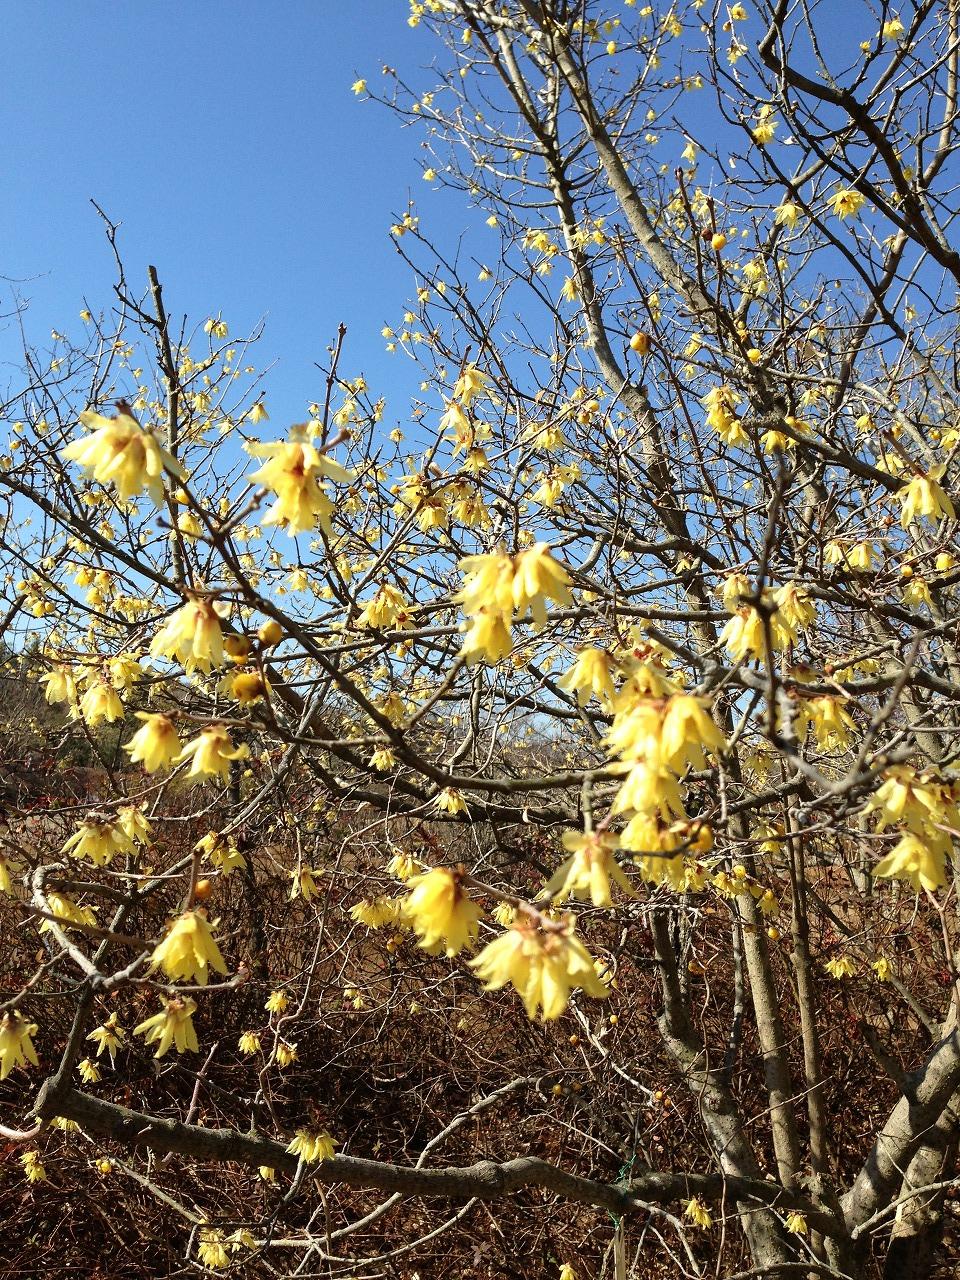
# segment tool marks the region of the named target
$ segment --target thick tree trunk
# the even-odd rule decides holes
[[[915,1195],[902,1204],[893,1227],[884,1270],[884,1280],[926,1280],[931,1275],[936,1254],[942,1241],[943,1227],[944,1189]],[[928,1138],[913,1156],[903,1180],[901,1195],[916,1189],[944,1182],[955,1174],[957,1163],[959,1095],[955,1095],[953,1101],[930,1131]]]

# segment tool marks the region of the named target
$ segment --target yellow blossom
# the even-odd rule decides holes
[[[189,601],[170,616],[153,638],[150,648],[150,656],[172,658],[180,662],[188,674],[196,670],[207,673],[214,667],[223,666],[225,661],[223,639],[219,618],[213,605],[209,600],[196,599]]]
[[[294,1138],[288,1145],[286,1150],[295,1155],[305,1163],[315,1163],[333,1159],[335,1155],[335,1148],[339,1145],[326,1131],[317,1133],[304,1129],[298,1129]]]
[[[712,1216],[707,1206],[700,1197],[694,1197],[685,1204],[684,1211],[684,1216],[691,1220],[699,1228],[705,1230],[711,1226],[713,1221]]]
[[[151,433],[142,429],[135,419],[125,412],[111,419],[89,410],[80,414],[80,421],[91,433],[64,447],[62,457],[79,464],[90,477],[103,484],[113,484],[121,501],[126,501],[146,490],[158,506],[164,501],[162,477],[165,470],[181,480],[186,478],[184,471],[170,453],[161,448]]]
[[[239,1038],[238,1045],[239,1051],[245,1056],[251,1056],[260,1051],[261,1045],[261,1038],[256,1032],[248,1031],[241,1034]]]
[[[348,482],[353,478],[352,473],[321,453],[306,440],[304,428],[292,429],[290,441],[267,444],[248,443],[245,447],[252,456],[268,458],[267,462],[249,477],[252,482],[272,491],[277,499],[263,520],[263,524],[285,524],[289,534],[293,535],[313,529],[318,520],[324,531],[329,535],[334,507],[320,481],[327,478],[337,482]]]
[[[231,762],[249,757],[249,749],[245,743],[235,748],[226,729],[220,725],[213,725],[204,730],[195,738],[186,744],[176,759],[178,763],[190,758],[189,777],[218,777],[225,785],[229,782]]]
[[[22,1016],[17,1009],[6,1011],[0,1019],[0,1080],[5,1079],[16,1066],[25,1066],[29,1063],[35,1066],[40,1065],[31,1039],[37,1032],[37,1025]]]
[[[412,891],[404,903],[404,913],[419,937],[421,947],[442,949],[449,956],[453,956],[476,940],[482,909],[468,897],[463,889],[461,873],[448,868],[438,868],[412,878],[409,882]]]
[[[917,893],[923,890],[931,891],[946,885],[946,858],[949,839],[922,838],[912,832],[905,832],[892,851],[877,863],[873,870],[873,875],[878,878],[895,878],[907,880]]]
[[[564,831],[561,843],[570,854],[544,888],[544,895],[551,895],[557,903],[562,903],[572,896],[590,899],[595,907],[611,907],[611,879],[626,895],[633,896],[633,889],[614,857],[614,852],[619,846],[619,838],[611,832],[594,832]]]
[[[938,521],[942,519],[956,520],[955,508],[952,501],[938,482],[939,476],[933,473],[913,476],[898,492],[897,496],[901,503],[901,526],[906,529],[910,523],[921,517],[926,517]]]
[[[829,203],[834,214],[841,220],[845,219],[856,214],[865,202],[865,197],[856,190],[842,187],[829,198]]]
[[[576,692],[579,705],[585,705],[591,696],[595,696],[603,707],[610,707],[614,696],[614,687],[611,672],[612,665],[610,655],[606,650],[589,647],[580,651],[574,664],[557,682],[560,687],[570,692]]]
[[[158,1043],[158,1047],[154,1057],[159,1058],[165,1055],[171,1045],[175,1045],[178,1052],[192,1051],[197,1053],[199,1046],[192,1018],[197,1007],[195,1002],[186,996],[163,1001],[163,1010],[134,1027],[134,1034],[144,1034],[146,1044]]]
[[[97,1046],[97,1057],[106,1051],[113,1062],[117,1049],[123,1046],[126,1034],[123,1028],[119,1025],[117,1012],[113,1012],[105,1022],[94,1029],[86,1038],[95,1042]]]
[[[182,750],[182,745],[173,722],[166,715],[137,712],[136,717],[144,722],[142,726],[124,746],[124,750],[130,755],[131,763],[143,763],[145,770],[150,773],[167,768]]]
[[[172,981],[190,980],[203,986],[207,985],[209,969],[221,974],[227,974],[227,968],[205,917],[201,912],[193,910],[184,912],[174,922],[163,940],[154,950],[151,962],[151,969],[161,968]]]
[[[47,1175],[38,1150],[27,1150],[19,1158],[29,1183],[46,1181]]]
[[[598,978],[592,957],[577,937],[571,920],[563,929],[545,931],[525,923],[516,925],[489,943],[470,964],[489,991],[499,989],[508,984],[513,985],[522,999],[528,1017],[533,1019],[541,1008],[543,1021],[558,1018],[566,1010],[571,990],[578,988],[594,998],[607,998],[609,990]]]
[[[79,712],[91,727],[102,721],[110,723],[123,718],[124,714],[123,704],[113,687],[103,680],[99,680],[90,685],[79,702]]]

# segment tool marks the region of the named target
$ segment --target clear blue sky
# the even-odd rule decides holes
[[[396,318],[410,289],[410,274],[396,256],[387,229],[413,189],[421,199],[417,137],[380,106],[355,98],[349,87],[358,74],[377,85],[383,61],[413,73],[432,53],[430,40],[406,26],[406,6],[396,0],[236,0],[232,3],[76,0],[7,0],[3,7],[5,58],[0,104],[5,199],[0,204],[0,273],[31,301],[26,330],[39,347],[47,345],[51,327],[77,334],[83,297],[95,309],[112,301],[113,263],[91,196],[121,225],[120,243],[133,284],[144,285],[147,262],[157,264],[171,311],[199,320],[220,309],[235,336],[247,332],[265,315],[268,325],[259,360],[281,359],[269,381],[271,406],[280,418],[300,417],[321,383],[312,367],[342,319],[350,326],[345,372],[365,372],[373,385],[401,374],[378,332],[385,320]],[[19,339],[9,326],[0,335],[0,358],[15,356]],[[0,389],[12,381],[8,368],[0,370]]]

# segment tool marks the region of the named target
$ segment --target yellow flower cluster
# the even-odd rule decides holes
[[[910,766],[901,765],[886,771],[883,782],[867,801],[866,813],[878,813],[877,829],[880,833],[896,823],[904,828],[894,849],[878,862],[873,871],[874,877],[904,879],[917,891],[938,889],[947,883],[947,859],[953,855],[952,837],[942,828],[960,829],[957,786],[928,775],[918,775]]]
[[[298,1129],[294,1138],[285,1149],[296,1156],[305,1163],[314,1163],[334,1159],[335,1149],[339,1144],[326,1132],[315,1133],[305,1129]]]
[[[706,423],[714,429],[723,441],[729,445],[744,445],[749,441],[740,419],[736,416],[736,408],[742,398],[729,386],[720,386],[713,389],[704,396],[702,402],[707,410]]]
[[[816,609],[805,588],[794,582],[775,589],[766,588],[762,594],[763,610],[768,616],[768,628],[764,624],[764,618],[759,609],[751,604],[740,604],[721,631],[720,640],[725,643],[734,661],[741,662],[752,657],[762,662],[767,660],[767,638],[772,651],[780,652],[796,642],[798,632],[809,627],[816,620]],[[737,582],[737,598],[742,593]]]
[[[77,830],[62,844],[61,851],[74,858],[88,860],[98,867],[107,866],[115,856],[127,854],[134,856],[139,853],[137,844],[145,844],[150,840],[151,831],[142,811],[133,806],[124,806],[118,813],[116,820],[101,820],[91,817],[83,820]]]
[[[465,578],[463,588],[455,597],[470,622],[461,652],[469,664],[482,659],[494,663],[512,651],[512,623],[531,613],[536,626],[541,629],[547,622],[547,601],[564,606],[572,603],[570,574],[553,556],[547,544],[538,543],[514,556],[498,553],[465,557],[459,562]]]
[[[153,638],[150,648],[151,656],[176,659],[188,674],[196,670],[206,674],[214,667],[221,667],[225,662],[223,636],[215,605],[207,599],[192,599],[172,614]]]

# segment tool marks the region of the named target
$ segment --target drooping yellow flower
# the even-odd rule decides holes
[[[458,400],[465,406],[469,406],[477,397],[487,393],[490,385],[490,377],[473,364],[465,365],[454,386],[454,398]]]
[[[264,1007],[268,1012],[275,1013],[282,1013],[289,1007],[289,999],[285,992],[281,990],[277,990],[270,993]]]
[[[804,700],[804,705],[809,716],[818,744],[822,749],[830,751],[844,749],[850,741],[850,730],[856,729],[856,724],[843,705],[843,700],[837,696],[826,695]]]
[[[92,726],[103,721],[111,723],[124,717],[123,705],[117,693],[110,684],[103,680],[96,680],[85,692],[79,703],[79,712],[87,723]]]
[[[641,761],[632,765],[611,806],[613,815],[630,812],[652,815],[657,813],[666,821],[686,817],[682,796],[676,775],[672,771]]]
[[[76,703],[77,697],[76,682],[72,671],[64,666],[57,666],[46,672],[40,677],[40,681],[45,685],[45,700],[50,704],[62,702]]]
[[[131,763],[142,763],[149,774],[168,768],[184,747],[173,723],[166,715],[141,712],[136,712],[136,717],[144,722],[123,749],[130,755]]]
[[[296,1156],[305,1163],[315,1163],[333,1159],[335,1155],[335,1149],[339,1144],[326,1131],[317,1133],[304,1129],[298,1129],[294,1138],[285,1149]]]
[[[245,1056],[252,1056],[259,1052],[261,1047],[261,1038],[256,1032],[248,1031],[241,1034],[239,1038],[238,1045],[239,1051]]]
[[[615,691],[612,677],[612,661],[609,653],[603,649],[589,647],[580,651],[572,668],[557,681],[560,688],[570,692],[576,692],[579,705],[586,705],[591,696],[595,696],[603,707],[609,707],[612,703]]]
[[[706,422],[713,428],[724,442],[729,445],[743,445],[749,441],[740,419],[736,416],[736,408],[742,398],[728,386],[721,386],[712,389],[701,399],[707,410]]]
[[[797,1234],[802,1235],[807,1233],[807,1224],[804,1215],[798,1211],[791,1211],[785,1216],[784,1224],[787,1231],[793,1234]]]
[[[313,529],[318,521],[328,536],[331,531],[331,517],[334,507],[321,482],[325,479],[348,483],[353,477],[352,473],[317,450],[307,439],[304,427],[293,427],[289,441],[266,444],[249,443],[244,447],[251,455],[268,459],[263,466],[249,476],[250,481],[272,491],[277,499],[263,520],[263,524],[285,524],[289,534],[293,535]]]
[[[378,929],[388,925],[395,925],[400,922],[404,904],[383,894],[371,899],[362,899],[351,907],[349,914],[353,920],[372,929]]]
[[[186,475],[179,463],[161,447],[151,433],[143,429],[129,414],[122,412],[113,420],[91,410],[80,413],[80,421],[91,433],[66,446],[62,451],[62,457],[79,464],[90,477],[103,484],[114,484],[119,499],[126,501],[146,490],[157,506],[164,502],[162,478],[165,471],[184,481]]]
[[[254,670],[243,670],[228,676],[228,688],[230,696],[239,702],[242,706],[249,705],[264,698],[269,692],[270,688],[269,683],[260,671]]]
[[[466,631],[460,655],[470,667],[481,659],[493,665],[509,655],[513,646],[510,623],[511,615],[493,607],[483,607],[471,617],[470,624]]]
[[[115,1011],[100,1025],[87,1035],[86,1039],[94,1041],[97,1046],[97,1055],[98,1057],[104,1052],[108,1052],[112,1063],[117,1049],[123,1046],[126,1032],[119,1024],[118,1015]]]
[[[698,770],[705,767],[705,751],[719,755],[726,751],[726,741],[709,713],[707,700],[692,695],[680,694],[670,698],[664,711],[660,740],[660,760],[663,765],[680,774],[688,765]]]
[[[206,674],[214,667],[221,667],[225,661],[223,636],[218,615],[213,604],[204,598],[189,601],[171,615],[153,638],[150,648],[151,656],[177,659],[188,674],[196,670]]]
[[[198,1052],[199,1046],[192,1018],[197,1007],[195,1001],[187,997],[177,997],[163,1002],[163,1010],[134,1027],[134,1034],[143,1034],[147,1044],[158,1043],[155,1059],[164,1056],[173,1044],[180,1053],[187,1051]]]
[[[684,1216],[691,1220],[699,1228],[705,1230],[709,1228],[713,1222],[712,1216],[705,1202],[699,1197],[694,1197],[685,1204],[684,1211]]]
[[[55,918],[63,930],[73,926],[96,925],[95,908],[78,905],[68,894],[51,891],[45,896],[50,913]],[[39,927],[39,933],[50,932],[50,921],[44,920]]]
[[[922,838],[912,832],[905,832],[892,851],[877,863],[873,870],[874,877],[903,879],[909,882],[916,892],[924,890],[932,891],[946,885],[946,858],[950,839]]]
[[[613,855],[620,844],[619,838],[611,832],[593,832],[565,831],[561,837],[563,846],[571,853],[544,887],[543,894],[552,896],[555,902],[562,903],[572,896],[590,899],[595,907],[608,907],[612,906],[611,879],[627,896],[633,896],[633,889]]]
[[[871,962],[871,967],[874,971],[879,981],[888,981],[892,975],[892,967],[889,960],[886,956],[881,955]]]
[[[850,955],[843,955],[831,959],[824,964],[825,970],[833,977],[838,980],[842,980],[855,974],[856,970],[856,963]]]
[[[467,811],[468,806],[461,792],[454,788],[448,787],[441,790],[432,802],[438,811],[453,815]]]
[[[291,871],[291,890],[290,895],[291,901],[299,896],[308,902],[320,894],[320,886],[317,882],[317,877],[323,874],[322,870],[316,869],[303,864]]]
[[[901,503],[901,526],[906,529],[910,523],[921,517],[926,517],[936,521],[944,519],[955,520],[956,514],[953,502],[938,482],[940,476],[932,472],[914,476],[899,490],[897,496]]]
[[[47,1177],[45,1169],[42,1163],[40,1152],[36,1150],[27,1150],[19,1158],[28,1181],[32,1183],[46,1181]]]
[[[546,602],[550,600],[561,606],[573,604],[570,590],[571,578],[564,566],[551,555],[549,546],[542,542],[516,555],[512,588],[513,604],[521,618],[529,608],[537,627],[546,625]]]
[[[358,627],[382,629],[397,625],[409,625],[407,615],[409,607],[402,593],[390,584],[382,584],[371,600],[366,603],[357,618],[356,623]]]
[[[404,914],[419,937],[420,945],[428,949],[437,948],[452,957],[476,940],[482,909],[468,897],[463,887],[461,874],[449,868],[438,868],[409,879],[411,893],[404,903]]]
[[[14,1009],[6,1011],[0,1019],[0,1081],[6,1078],[15,1067],[30,1064],[38,1067],[39,1061],[32,1040],[38,1029],[36,1024],[31,1022],[20,1014],[19,1010]]]
[[[205,916],[199,910],[186,911],[176,919],[163,940],[155,949],[151,961],[151,969],[161,968],[172,981],[191,981],[203,986],[207,985],[209,970],[226,975],[227,968]]]
[[[608,989],[599,979],[592,957],[577,937],[571,920],[563,929],[545,931],[526,923],[516,925],[486,945],[478,956],[469,962],[488,990],[497,990],[511,983],[521,997],[528,1017],[533,1019],[541,1008],[543,1021],[555,1019],[566,1010],[571,990],[579,987],[589,996],[602,999],[609,995]]]
[[[197,1247],[198,1258],[205,1268],[213,1270],[226,1269],[230,1264],[230,1259],[222,1232],[206,1226],[200,1229]]]
[[[190,758],[189,777],[219,777],[222,783],[228,784],[230,776],[230,762],[249,757],[249,747],[245,744],[235,747],[225,727],[221,725],[212,725],[186,744],[176,759],[177,763]]]
[[[460,560],[459,567],[464,576],[464,586],[453,599],[463,605],[464,611],[469,617],[484,608],[496,608],[507,614],[513,610],[513,587],[514,565],[512,556],[500,553],[493,553],[465,557]]]
[[[87,1084],[91,1084],[98,1083],[102,1077],[99,1067],[94,1062],[87,1058],[83,1058],[77,1065],[77,1069],[83,1082]]]
[[[791,230],[795,227],[801,212],[800,206],[790,197],[786,197],[776,208],[775,225],[782,225]]]
[[[865,202],[865,197],[858,191],[848,188],[841,188],[828,199],[833,213],[842,221],[856,214]]]
[[[134,851],[131,841],[118,823],[90,818],[82,822],[75,833],[64,842],[61,851],[74,858],[88,860],[98,867],[109,865],[114,856]]]

